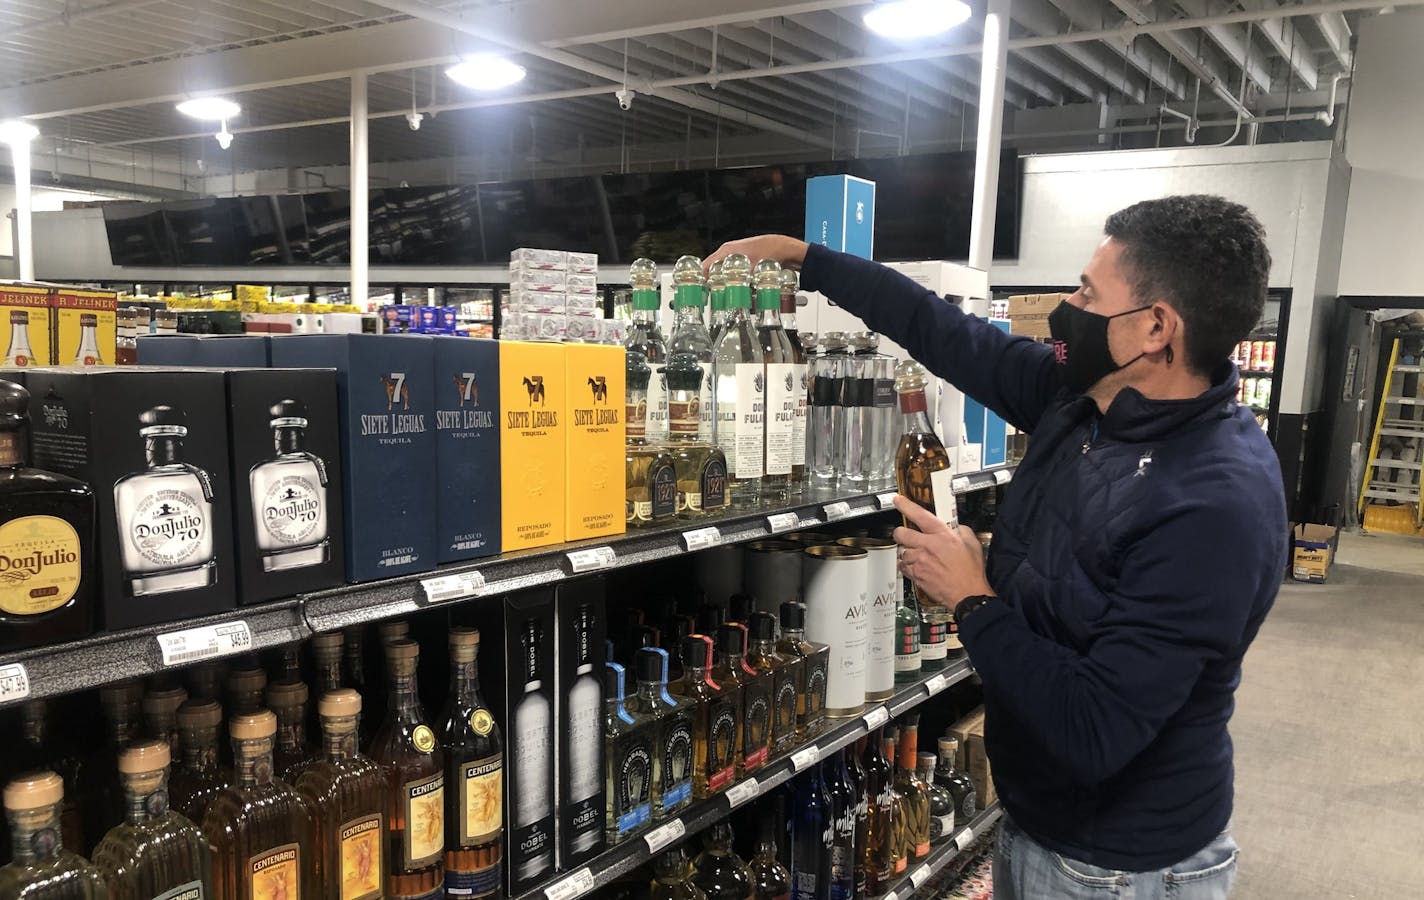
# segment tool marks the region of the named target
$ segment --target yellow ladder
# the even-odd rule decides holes
[[[1419,388],[1424,381],[1424,367],[1417,361],[1402,364],[1399,359],[1401,343],[1397,337],[1393,342],[1372,438],[1367,465],[1359,494],[1357,509],[1366,530],[1411,534],[1417,533],[1423,524],[1424,505],[1420,501],[1420,476],[1424,471],[1424,462],[1420,452],[1424,445],[1424,419],[1417,415],[1424,402]],[[1404,438],[1404,449],[1398,452],[1381,449],[1382,437]],[[1402,390],[1410,375],[1416,376],[1413,392],[1406,394]]]

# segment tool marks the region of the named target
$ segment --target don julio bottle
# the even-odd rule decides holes
[[[248,475],[257,544],[264,571],[278,571],[320,564],[329,558],[329,539],[327,525],[327,474],[324,460],[303,448],[304,433],[308,425],[305,407],[297,401],[286,398],[269,409],[275,447],[275,456],[253,466]]]
[[[796,462],[795,433],[796,414],[803,388],[798,381],[793,347],[781,320],[781,267],[775,260],[765,259],[756,264],[754,277],[756,292],[757,327],[758,343],[763,354],[766,385],[764,396],[764,475],[762,485],[762,499],[769,505],[780,505],[787,502]]]
[[[0,897],[30,900],[104,900],[107,896],[104,881],[98,869],[75,853],[64,849],[61,837],[60,808],[63,798],[63,783],[59,775],[47,770],[22,776],[6,785],[3,798],[13,849],[13,861],[0,869]]]
[[[480,694],[477,666],[480,633],[474,628],[456,627],[450,633],[451,682],[446,711],[442,719],[441,745],[445,751],[447,777],[445,883],[446,896],[453,898],[497,896],[502,886],[503,830],[503,744],[499,727]]]
[[[764,357],[751,313],[751,266],[747,256],[733,254],[722,261],[722,271],[726,281],[727,321],[718,333],[714,347],[713,376],[713,401],[716,408],[716,442],[726,455],[728,464],[730,505],[733,509],[754,509],[760,502],[762,478],[764,470],[765,388]]]

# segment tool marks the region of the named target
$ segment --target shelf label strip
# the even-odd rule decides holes
[[[644,837],[650,852],[654,854],[685,836],[685,826],[681,818],[672,820],[648,833]]]
[[[252,646],[252,637],[247,623],[242,620],[215,625],[205,626],[156,635],[164,666],[180,665],[210,658],[249,651]]]
[[[817,746],[811,745],[795,753],[791,756],[791,760],[794,771],[799,773],[804,769],[818,760],[820,752]]]
[[[485,586],[484,575],[478,571],[471,571],[423,579],[421,583],[428,604],[447,602],[453,600],[475,597],[482,592]]]
[[[954,840],[957,847],[961,850],[965,850],[973,841],[975,836],[971,828],[967,827],[957,833]]]
[[[1012,470],[1005,468],[996,470],[993,474],[994,480],[996,484],[1001,485],[1005,484],[1012,480],[1013,474]]]
[[[785,513],[774,514],[766,516],[769,529],[773,532],[785,531],[799,527],[800,523],[800,519],[798,514],[794,512],[787,512]]]
[[[616,561],[616,553],[611,547],[604,546],[571,551],[566,554],[573,575],[612,567]]]
[[[910,881],[914,888],[918,890],[929,878],[931,874],[929,865],[922,864],[910,873]]]
[[[926,681],[927,695],[931,697],[944,690],[948,684],[947,676],[942,673],[933,676]]]
[[[839,501],[827,504],[823,508],[823,516],[827,522],[833,522],[844,518],[848,516],[850,511],[849,503],[845,501]]]
[[[547,900],[574,900],[592,891],[596,884],[589,868],[585,867],[546,889],[544,893]]]
[[[686,550],[690,552],[720,545],[723,541],[718,527],[712,526],[683,532],[682,537]]]
[[[888,492],[877,495],[877,504],[879,509],[883,510],[893,508],[894,504],[895,492]]]
[[[970,484],[970,479],[967,475],[954,477],[951,481],[951,490],[956,493],[961,493],[969,490]]]
[[[889,719],[889,710],[884,706],[878,706],[865,715],[864,719],[867,731],[873,731],[885,725]]]
[[[725,794],[729,802],[730,808],[734,809],[738,806],[758,796],[760,792],[760,786],[755,778],[748,778],[730,787]]]
[[[30,686],[28,674],[24,665],[20,663],[0,665],[0,703],[16,702],[26,699],[30,693]]]

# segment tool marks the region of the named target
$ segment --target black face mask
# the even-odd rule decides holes
[[[1056,360],[1061,367],[1064,384],[1073,392],[1084,393],[1105,376],[1134,363],[1146,354],[1140,354],[1122,365],[1115,364],[1109,347],[1108,330],[1110,320],[1152,309],[1147,306],[1110,316],[1089,312],[1065,300],[1051,313],[1048,319]]]

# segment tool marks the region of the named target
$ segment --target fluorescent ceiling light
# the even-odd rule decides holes
[[[30,123],[18,120],[10,120],[0,124],[0,143],[15,145],[27,143],[40,135],[38,128]]]
[[[863,15],[863,22],[870,31],[883,37],[900,40],[905,40],[937,36],[966,21],[971,15],[970,7],[961,0],[889,0],[875,5]]]
[[[526,69],[506,58],[491,54],[477,54],[466,58],[446,70],[446,75],[458,84],[471,89],[483,91],[499,90],[522,81],[526,75]]]
[[[236,117],[242,108],[236,102],[220,97],[201,97],[187,100],[177,104],[176,109],[181,113],[200,120],[209,121],[219,121]]]

